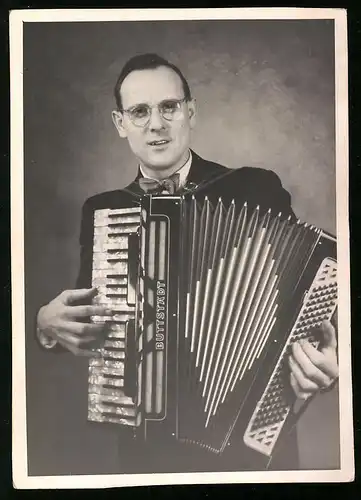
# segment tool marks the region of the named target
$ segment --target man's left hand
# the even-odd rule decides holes
[[[291,371],[290,378],[290,382],[297,398],[305,400],[318,391],[328,389],[338,377],[339,373],[338,365],[336,332],[334,326],[329,322],[324,322],[321,327],[323,338],[320,349],[317,349],[306,340],[302,340],[292,345],[292,353],[289,357],[289,364]]]

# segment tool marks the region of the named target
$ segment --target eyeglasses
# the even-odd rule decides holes
[[[156,105],[152,106],[145,104],[140,104],[132,107],[128,109],[121,111],[128,115],[130,119],[136,126],[141,127],[146,126],[149,122],[151,117],[151,113],[153,108],[157,108],[160,114],[165,120],[170,121],[177,120],[183,116],[182,103],[186,101],[186,97],[180,100],[172,99],[164,100]]]

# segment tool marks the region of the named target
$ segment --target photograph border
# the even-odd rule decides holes
[[[93,9],[13,10],[9,16],[10,36],[10,49],[11,193],[11,248],[12,264],[11,271],[12,293],[12,426],[12,446],[13,484],[16,489],[90,488],[109,488],[113,487],[190,484],[251,483],[278,483],[351,482],[354,478],[354,446],[351,353],[350,272],[349,223],[349,164],[348,121],[348,91],[347,14],[345,9],[287,8],[231,8],[227,9]],[[338,258],[338,328],[343,334],[338,340],[339,373],[340,449],[340,468],[336,470],[271,471],[157,474],[82,475],[74,476],[28,476],[26,422],[25,326],[24,203],[24,190],[23,75],[23,23],[60,22],[144,21],[195,20],[224,20],[228,19],[245,20],[278,20],[329,19],[334,20],[335,34],[335,97],[337,250]]]

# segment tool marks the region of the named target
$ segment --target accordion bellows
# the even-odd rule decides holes
[[[232,441],[266,458],[272,456],[292,414],[294,399],[289,384],[288,355],[293,342],[306,338],[317,347],[319,343],[316,333],[322,321],[331,319],[337,305],[336,242],[334,237],[313,226],[283,218],[281,214],[219,201],[214,207],[207,198],[145,195],[138,207],[126,209],[103,209],[95,211],[92,283],[99,291],[96,302],[109,306],[115,313],[108,321],[108,333],[99,358],[92,358],[89,363],[88,420],[131,426],[139,439],[149,440],[171,438],[221,455]],[[94,322],[105,319],[93,317]]]

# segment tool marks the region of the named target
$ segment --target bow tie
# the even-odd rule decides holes
[[[170,177],[165,179],[159,180],[145,178],[139,178],[138,182],[140,187],[144,192],[149,193],[162,193],[162,191],[166,191],[170,194],[174,194],[179,188],[180,181],[178,172]]]

